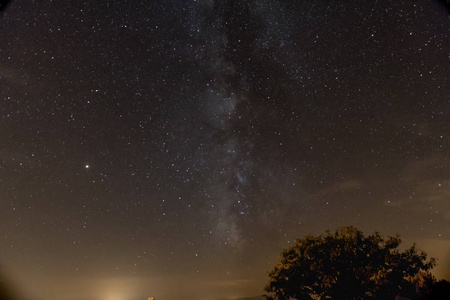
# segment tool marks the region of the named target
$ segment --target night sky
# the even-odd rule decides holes
[[[204,0],[192,1],[17,1],[13,1],[0,16],[0,261],[2,273],[16,285],[26,300],[137,300],[155,296],[157,300],[187,299],[212,300],[262,295],[268,272],[277,263],[281,250],[306,234],[317,234],[351,224],[369,234],[377,230],[384,235],[400,234],[406,247],[414,243],[440,260],[434,274],[440,279],[450,279],[450,78],[448,12],[435,0],[383,1]]]

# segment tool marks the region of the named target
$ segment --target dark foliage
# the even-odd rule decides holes
[[[450,282],[445,280],[435,281],[437,280],[432,280],[431,284],[425,286],[423,290],[422,298],[420,299],[427,300],[445,300],[450,298]]]
[[[344,227],[339,229],[334,233],[329,232],[318,236],[308,236],[297,240],[294,246],[282,252],[282,258],[278,265],[269,273],[270,280],[264,289],[272,295],[266,297],[270,299],[286,300],[293,299],[381,299],[385,300],[402,298],[411,299],[421,299],[423,294],[429,292],[424,283],[427,282],[431,286],[434,280],[429,271],[436,264],[434,259],[427,260],[426,252],[418,251],[415,246],[403,251],[398,250],[402,240],[397,236],[384,239],[378,232],[365,237],[362,232],[353,227]]]

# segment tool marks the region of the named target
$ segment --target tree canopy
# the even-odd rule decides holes
[[[328,231],[324,234],[317,236],[309,235],[302,239],[297,239],[295,245],[283,251],[281,260],[269,274],[270,280],[264,289],[271,294],[265,297],[269,299],[285,300],[294,299],[381,299],[385,300],[402,298],[415,299],[422,293],[423,282],[433,278],[429,272],[435,265],[435,258],[427,259],[427,254],[417,249],[415,245],[403,251],[399,249],[401,242],[400,236],[384,238],[377,232],[367,236],[354,227],[341,227],[333,233]]]

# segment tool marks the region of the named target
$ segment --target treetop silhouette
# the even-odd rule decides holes
[[[386,300],[401,297],[409,299],[421,299],[419,295],[425,293],[423,283],[426,279],[435,280],[429,272],[435,265],[435,258],[427,259],[427,254],[417,249],[415,245],[404,251],[400,251],[399,247],[402,241],[399,236],[384,238],[377,232],[367,236],[354,227],[349,226],[340,228],[333,233],[328,231],[324,234],[317,236],[309,235],[302,239],[297,239],[295,245],[283,251],[281,260],[269,274],[270,280],[264,289],[271,294],[266,298],[279,300],[300,299],[381,299]]]

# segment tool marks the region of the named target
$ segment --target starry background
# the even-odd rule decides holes
[[[280,252],[297,238],[352,224],[367,233],[401,234],[407,247],[417,241],[418,246],[439,259],[438,278],[450,279],[450,188],[449,141],[450,137],[449,28],[448,11],[436,1],[423,0],[403,1],[271,1],[267,0],[185,1],[13,1],[0,17],[0,261],[4,275],[16,283],[25,299],[69,299],[132,300],[154,296],[158,299],[215,299],[262,295],[267,273],[276,263]]]

